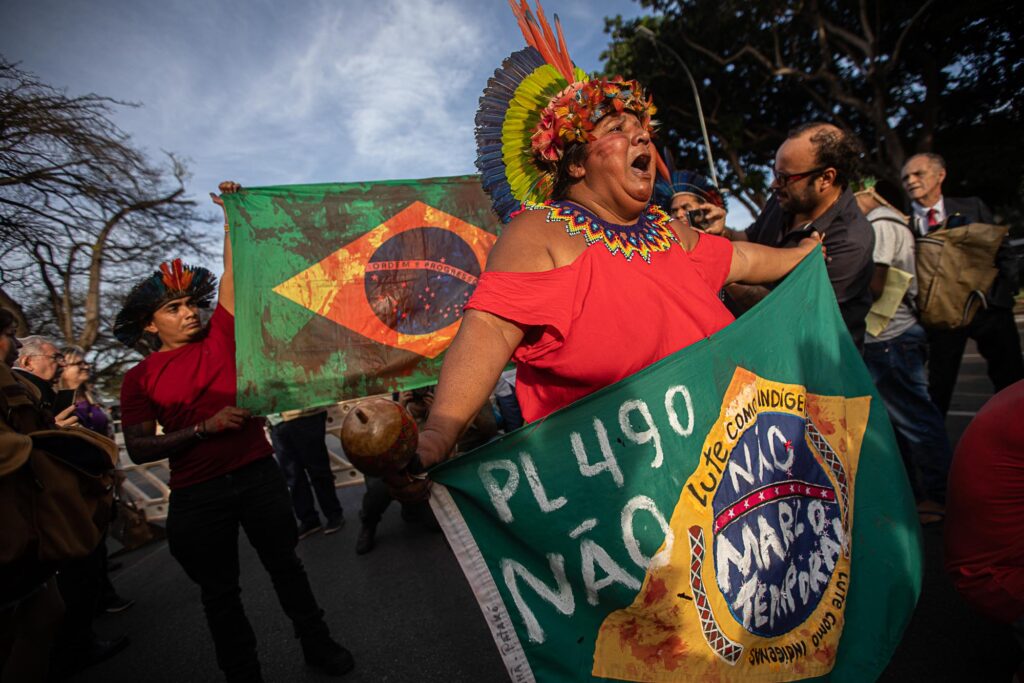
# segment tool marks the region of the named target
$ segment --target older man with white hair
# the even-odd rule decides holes
[[[949,410],[967,340],[974,339],[979,353],[986,361],[988,374],[996,393],[1024,378],[1024,359],[1013,310],[1020,285],[1017,258],[1006,237],[1003,242],[992,265],[998,269],[998,274],[987,295],[987,305],[979,311],[969,325],[953,330],[929,329],[929,392],[944,416]],[[956,217],[959,224],[976,223],[993,224],[994,218],[988,206],[978,197],[957,198],[943,195],[943,183],[946,178],[946,162],[939,154],[923,153],[909,157],[901,171],[902,186],[911,202],[915,232],[922,236],[947,226],[950,217]]]
[[[63,561],[56,582],[66,608],[63,623],[57,638],[53,661],[56,676],[62,677],[115,655],[128,645],[128,638],[122,635],[110,640],[100,638],[91,627],[98,603],[104,549],[101,544],[86,556]],[[68,427],[77,424],[78,418],[74,414],[74,404],[53,415],[57,394],[53,387],[65,364],[63,355],[49,338],[37,335],[20,338],[21,349],[12,371],[39,390],[40,398],[37,409],[45,416],[52,416],[57,426]]]
[[[56,346],[49,338],[38,335],[32,335],[20,339],[21,348],[13,371],[20,373],[22,378],[29,380],[41,393],[40,408],[53,414],[57,396],[54,386],[64,365],[64,358]],[[73,406],[64,409],[54,416],[57,426],[66,427],[76,424],[78,420],[73,414]]]

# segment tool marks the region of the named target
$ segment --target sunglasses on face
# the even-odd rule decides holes
[[[778,187],[784,187],[791,183],[796,182],[820,173],[829,167],[820,167],[804,172],[792,174],[783,173],[777,169],[772,170],[774,180]]]

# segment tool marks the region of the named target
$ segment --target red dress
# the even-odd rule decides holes
[[[524,327],[526,334],[511,358],[517,365],[516,391],[525,421],[537,420],[597,390],[615,382],[725,327],[734,319],[718,297],[731,266],[732,244],[721,237],[702,234],[691,253],[683,250],[668,226],[669,216],[651,206],[636,227],[608,225],[581,208],[566,202],[549,202],[549,222],[564,221],[570,234],[583,233],[589,245],[572,264],[542,272],[484,272],[466,308],[488,312]]]

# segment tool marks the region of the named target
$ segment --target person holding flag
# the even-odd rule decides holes
[[[529,11],[515,6],[530,48],[511,55],[485,91],[477,118],[478,166],[497,213],[508,225],[494,247],[442,368],[433,411],[420,434],[418,457],[411,465],[414,470],[435,465],[447,457],[466,424],[477,414],[510,358],[518,365],[516,392],[526,422],[534,421],[722,329],[734,319],[716,295],[723,285],[734,282],[753,284],[778,281],[821,242],[819,236],[808,237],[792,249],[777,249],[701,233],[651,203],[658,154],[651,140],[655,107],[641,83],[616,77],[591,79],[573,68],[563,45],[546,40]],[[515,97],[506,79],[525,72],[537,82],[529,91],[548,92],[557,87],[557,96]],[[502,121],[534,121],[533,126],[503,126]]]
[[[529,47],[509,56],[487,84],[477,116],[478,167],[497,214],[507,225],[491,252],[441,370],[434,404],[407,471],[416,478],[430,470],[432,507],[482,609],[511,678],[527,681],[797,680],[837,673],[835,680],[869,680],[882,670],[920,592],[920,544],[910,494],[884,410],[832,297],[816,233],[787,249],[727,240],[672,217],[651,200],[659,158],[651,142],[654,106],[642,84],[618,77],[588,77],[570,63],[557,17],[553,28],[524,2],[512,4]],[[526,426],[458,459],[450,457],[456,438],[485,400],[509,359],[517,366],[516,392]],[[772,297],[736,322],[717,296],[725,283],[768,283],[785,277]],[[862,446],[872,457],[859,472]],[[851,566],[859,578],[850,592]]]
[[[122,426],[129,455],[136,464],[169,459],[171,496],[166,528],[170,553],[200,588],[203,605],[214,642],[218,664],[228,681],[262,681],[254,634],[240,599],[237,530],[242,527],[271,578],[280,603],[293,623],[306,663],[330,675],[343,675],[355,666],[351,654],[332,639],[296,549],[298,537],[287,487],[263,428],[263,420],[236,406],[233,270],[228,225],[225,218],[224,269],[215,310],[207,326],[202,325],[198,309],[208,307],[217,288],[214,276],[206,268],[186,266],[178,259],[161,264],[160,270],[134,285],[115,321],[114,334],[122,343],[147,355],[125,375],[121,393]],[[239,185],[227,181],[219,186],[222,193],[237,192]]]

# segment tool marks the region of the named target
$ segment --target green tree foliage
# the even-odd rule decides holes
[[[906,158],[916,152],[933,151],[945,155],[950,168],[944,191],[951,196],[980,195],[1008,219],[1020,215],[1024,174],[1020,100],[1024,90],[1024,16],[1002,3],[985,0],[962,4],[951,0],[764,0],[754,3],[737,0],[640,0],[652,14],[634,20],[608,19],[606,29],[615,39],[604,56],[607,70],[633,76],[651,85],[662,124],[662,141],[681,158],[680,168],[707,168],[691,91],[671,50],[687,62],[698,84],[721,180],[746,207],[757,210],[766,200],[769,167],[775,151],[789,129],[808,120],[830,120],[858,135],[866,147],[865,171],[884,181],[882,188],[899,201],[899,171]],[[636,31],[644,25],[658,37],[655,43]]]

